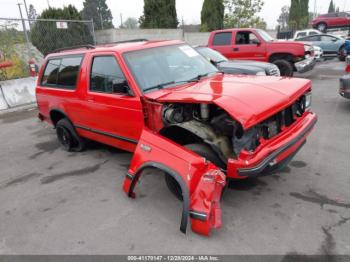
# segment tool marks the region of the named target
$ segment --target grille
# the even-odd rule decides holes
[[[267,73],[268,73],[269,76],[280,76],[280,72],[278,68],[279,67],[272,67],[270,68],[269,68]]]

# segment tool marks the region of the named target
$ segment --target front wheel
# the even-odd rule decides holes
[[[328,26],[324,23],[319,23],[316,27],[316,29],[324,33],[326,33],[327,27]]]
[[[340,61],[344,61],[346,60],[346,56],[347,54],[345,46],[342,46],[339,51],[338,54],[338,58]]]
[[[225,168],[225,165],[210,147],[204,144],[190,144],[185,146],[186,148],[195,153],[205,158],[209,161],[213,163],[215,165],[220,168]],[[173,195],[178,199],[182,201],[183,200],[181,187],[173,177],[167,174],[165,174],[165,181],[168,188]]]
[[[281,74],[281,76],[292,77],[294,73],[293,65],[288,61],[283,59],[279,59],[272,62],[272,63],[276,65],[279,69]]]

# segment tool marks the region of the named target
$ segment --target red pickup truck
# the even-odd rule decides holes
[[[233,29],[219,30],[211,32],[208,43],[208,47],[218,51],[229,59],[253,60],[272,63],[278,66],[282,76],[293,76],[294,72],[304,73],[313,69],[315,65],[316,61],[314,57],[314,51],[312,46],[307,44],[289,41],[277,41],[263,30],[246,28],[248,29]]]
[[[133,158],[122,187],[129,197],[135,197],[134,188],[145,170],[158,174],[163,173],[170,191],[183,201],[183,209],[181,227],[182,232],[186,232],[188,218],[191,218],[192,230],[201,234],[208,235],[211,229],[221,227],[220,197],[227,179],[244,179],[264,175],[287,164],[305,143],[317,120],[317,116],[311,110],[311,81],[303,79],[250,76],[236,76],[220,72],[205,58],[190,46],[180,41],[143,41],[139,42],[114,44],[107,46],[88,46],[71,50],[60,50],[47,56],[39,76],[36,91],[40,119],[53,125],[56,129],[57,136],[64,149],[68,151],[81,151],[84,147],[86,140],[93,140],[133,152]]]

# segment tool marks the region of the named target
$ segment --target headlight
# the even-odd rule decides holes
[[[305,54],[306,53],[310,53],[315,50],[314,49],[312,46],[308,45],[304,45]]]
[[[305,111],[307,111],[311,109],[312,99],[312,93],[310,92],[308,93],[307,93],[304,95],[305,99]]]
[[[266,76],[266,72],[265,71],[261,71],[256,74],[258,76]]]

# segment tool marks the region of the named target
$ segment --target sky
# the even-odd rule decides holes
[[[32,3],[39,13],[50,5],[53,7],[61,7],[65,5],[73,4],[80,10],[83,6],[83,0],[75,0],[73,1],[69,0],[0,0],[0,18],[19,18],[19,10],[17,4],[26,1],[28,6]],[[121,13],[124,21],[129,17],[133,17],[137,18],[141,16],[143,12],[143,0],[107,0],[107,3],[111,10],[114,18],[113,22],[116,27],[120,25],[120,15]],[[203,0],[176,0],[177,6],[177,12],[179,21],[184,20],[185,24],[196,24],[200,23],[200,16]],[[290,5],[290,0],[264,0],[265,4],[260,15],[267,23],[269,28],[274,28],[277,24],[277,19],[280,13],[281,8],[285,5]],[[330,0],[310,0],[310,11],[314,11],[314,3],[317,2],[317,12],[322,13],[327,12]],[[334,0],[335,4],[340,7],[340,10],[350,11],[350,0]],[[22,7],[22,11],[25,17],[25,11]]]

